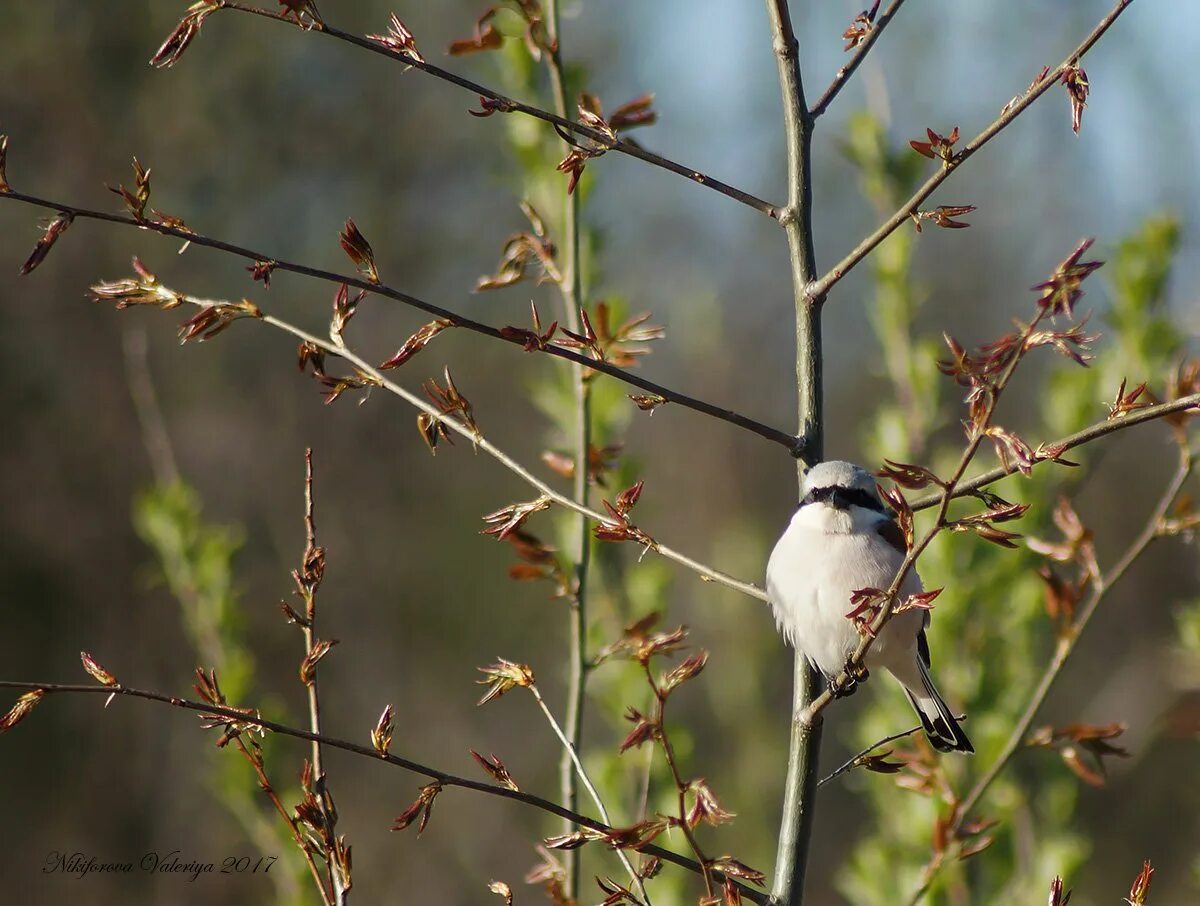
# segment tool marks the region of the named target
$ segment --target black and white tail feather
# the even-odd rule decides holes
[[[929,673],[930,657],[925,631],[923,629],[918,636],[918,663],[924,695],[919,696],[905,685],[905,692],[918,716],[931,745],[939,751],[948,752],[974,753],[974,749],[969,739],[934,685]]]

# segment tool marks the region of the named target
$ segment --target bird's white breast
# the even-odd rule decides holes
[[[851,610],[850,597],[855,590],[868,587],[889,588],[904,557],[874,530],[885,517],[858,506],[843,511],[821,504],[800,508],[772,552],[767,571],[767,594],[782,635],[828,676],[839,672],[861,638],[853,622],[845,616]],[[868,665],[889,666],[894,659],[909,659],[924,616],[912,610],[891,620],[869,652]],[[905,596],[920,590],[920,580],[913,571],[907,577],[900,593]]]

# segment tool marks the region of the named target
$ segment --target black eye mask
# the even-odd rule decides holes
[[[828,502],[840,508],[856,505],[880,513],[884,512],[883,506],[875,497],[865,490],[856,488],[852,489],[833,486],[815,488],[809,491],[801,502],[799,507],[818,502]]]

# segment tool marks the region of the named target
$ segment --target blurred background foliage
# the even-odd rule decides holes
[[[13,276],[37,236],[35,210],[0,204],[0,360],[9,442],[0,447],[0,589],[6,618],[0,658],[6,678],[76,680],[81,647],[133,685],[183,693],[196,663],[219,667],[226,692],[280,719],[304,720],[297,641],[276,610],[303,547],[303,447],[316,449],[318,524],[330,563],[320,602],[325,630],[342,642],[320,668],[328,732],[363,741],[384,703],[397,705],[396,752],[466,775],[476,773],[467,749],[497,753],[526,790],[555,791],[558,747],[536,710],[516,695],[476,711],[475,668],[500,655],[531,664],[560,715],[567,613],[546,586],[508,581],[509,549],[477,534],[480,515],[528,494],[512,477],[462,444],[430,457],[402,406],[383,395],[331,407],[294,371],[292,342],[246,323],[201,346],[176,347],[171,317],[85,304],[89,283],[125,274],[135,252],[170,285],[208,297],[245,295],[322,334],[333,289],[278,272],[265,293],[233,258],[80,221],[30,279]],[[131,154],[154,169],[154,204],[207,233],[324,267],[345,267],[335,233],[350,215],[369,237],[389,283],[495,324],[526,324],[531,296],[546,315],[559,309],[551,286],[471,296],[475,278],[493,269],[503,237],[525,225],[516,202],[526,196],[556,225],[561,186],[554,133],[519,117],[469,118],[470,95],[380,59],[252,17],[217,14],[175,69],[154,73],[145,64],[186,4],[48,0],[0,9],[0,131],[12,134],[8,177],[19,189],[102,208],[115,203],[101,185],[126,181]],[[1055,90],[953,179],[935,201],[979,205],[968,231],[897,232],[830,300],[826,318],[828,455],[877,463],[884,455],[947,467],[959,442],[959,392],[934,368],[943,329],[968,344],[989,340],[1030,309],[1028,289],[1087,234],[1108,263],[1082,303],[1103,338],[1087,372],[1048,356],[1033,359],[1001,406],[1000,421],[1036,443],[1102,418],[1121,378],[1157,381],[1195,343],[1200,112],[1183,72],[1200,12],[1160,0],[1140,0],[1085,62],[1093,87],[1080,138],[1071,136],[1066,98]],[[1048,750],[1022,751],[979,810],[1002,821],[990,850],[942,874],[933,902],[1038,902],[1051,875],[1064,872],[1080,903],[1114,902],[1146,856],[1156,862],[1155,906],[1196,902],[1200,829],[1195,727],[1200,631],[1195,547],[1157,543],[1102,607],[1038,722],[1125,721],[1131,758],[1112,761],[1106,787],[1086,787]],[[199,733],[193,717],[140,703],[49,700],[0,746],[6,820],[2,865],[32,903],[60,902],[69,878],[39,874],[52,849],[120,859],[155,850],[212,862],[229,855],[285,855],[270,877],[90,877],[84,884],[93,902],[306,901],[309,893],[246,765]],[[785,428],[793,421],[791,304],[783,239],[764,217],[676,178],[609,154],[584,176],[586,294],[668,327],[643,369],[650,377]],[[1059,60],[1109,3],[972,5],[931,0],[907,6],[818,131],[817,251],[826,264],[855,241],[931,166],[906,147],[926,126],[974,133],[1045,64]],[[651,90],[662,121],[636,136],[650,147],[770,199],[783,196],[778,92],[764,14],[757,4],[568,2],[562,43],[575,80],[611,107]],[[593,649],[633,618],[663,608],[713,654],[703,677],[672,699],[672,738],[691,772],[707,778],[737,822],[700,835],[707,848],[771,869],[783,777],[791,666],[765,608],[626,546],[596,547]],[[638,523],[699,559],[754,580],[796,500],[793,462],[766,441],[669,405],[647,416],[604,378],[595,383],[596,444],[625,444],[605,495],[644,477]],[[921,561],[927,585],[947,585],[933,618],[935,670],[948,698],[968,712],[979,757],[945,762],[952,782],[964,789],[999,748],[1054,647],[1034,554],[944,535]],[[385,832],[421,781],[332,753],[327,764],[355,855],[355,890],[366,902],[483,901],[491,877],[518,883],[552,820],[524,809],[448,790],[422,839]],[[884,776],[855,772],[822,788],[811,902],[894,903],[912,891],[928,856],[935,806]],[[567,370],[558,363],[451,331],[400,373],[410,387],[449,364],[489,437],[527,463],[566,445]],[[1148,425],[1080,454],[1081,470],[1044,468],[998,489],[1034,506],[1021,531],[1045,537],[1055,496],[1070,494],[1109,564],[1136,530],[1175,461],[1167,429]],[[646,686],[631,665],[613,662],[592,675],[586,757],[615,814],[630,817],[642,806],[648,752],[615,756],[627,704],[645,709]],[[321,11],[348,30],[379,33],[396,10],[429,58],[470,31],[482,4],[324,3]],[[823,763],[829,766],[911,720],[898,690],[881,681],[829,712]],[[795,4],[810,94],[842,64],[840,33],[861,4]],[[548,106],[545,79],[515,40],[501,54],[453,60],[449,67]],[[349,330],[353,342],[381,360],[425,319],[396,305],[366,305]],[[138,416],[137,335],[142,332],[173,465]],[[294,790],[303,746],[270,739],[267,764],[280,790]],[[550,514],[529,527],[567,547],[569,520]],[[661,905],[695,886],[668,870],[656,884]],[[615,860],[589,853],[586,868],[618,876]],[[669,792],[654,763],[648,807]]]

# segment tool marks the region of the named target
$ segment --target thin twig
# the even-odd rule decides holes
[[[661,745],[664,756],[676,786],[679,825],[702,870],[702,874],[706,889],[706,895],[710,900],[715,895],[711,868],[708,860],[701,849],[687,818],[686,794],[688,787],[681,774],[670,738],[665,726],[665,708],[667,697],[654,678],[648,658],[642,662],[643,670],[656,701],[656,712],[654,716],[654,723],[657,728],[657,738]]]
[[[324,906],[335,906],[333,896],[318,868],[310,850],[297,827],[297,822],[287,811],[266,774],[261,752],[251,752],[240,737],[235,739],[238,749],[254,769],[259,785],[290,830],[293,840],[301,852],[320,893]]]
[[[0,687],[25,690],[41,689],[48,693],[79,693],[129,696],[167,704],[202,714],[211,714],[229,718],[240,724],[251,725],[283,735],[310,741],[318,741],[328,749],[337,749],[394,765],[437,781],[444,786],[453,786],[519,802],[557,816],[571,819],[575,825],[608,834],[614,828],[581,814],[573,813],[554,802],[532,794],[451,774],[390,753],[384,754],[373,748],[326,735],[264,719],[257,714],[121,685],[116,686],[69,684],[0,680]],[[655,857],[697,874],[702,874],[701,866],[691,859],[653,844],[641,848],[642,853]],[[743,897],[757,904],[767,904],[767,896],[736,881]]]
[[[1200,408],[1200,393],[1186,396],[1167,402],[1135,410],[1119,417],[1106,419],[1056,441],[1041,444],[1035,451],[1035,456],[1038,450],[1054,450],[1060,454],[1111,433],[1159,419],[1172,414],[1194,408]],[[1015,462],[995,468],[956,485],[952,498],[964,496],[1017,472],[1019,466]],[[911,508],[915,511],[922,510],[940,503],[941,495],[936,493],[911,502]],[[1049,455],[1037,456],[1034,464],[1054,461]]]
[[[304,504],[305,548],[300,569],[296,572],[297,584],[304,601],[305,620],[301,625],[303,638],[305,663],[311,658],[318,638],[316,632],[316,586],[320,581],[320,573],[310,578],[310,565],[319,559],[323,564],[323,553],[317,545],[313,488],[313,467],[312,448],[306,448],[305,456]],[[319,802],[331,837],[335,837],[336,813],[328,789],[320,742],[315,737],[311,747],[312,771]],[[314,737],[321,736],[321,720],[318,681],[319,666],[313,665],[309,679],[302,678],[306,688],[310,725]],[[326,849],[323,854],[337,905],[342,906],[348,901],[348,893],[333,850]],[[323,571],[323,565],[317,568]]]
[[[551,726],[579,779],[591,797],[604,823],[611,826],[613,822],[600,795],[586,771],[577,754],[577,746],[570,741],[546,704],[537,687],[535,683],[528,688]],[[647,906],[651,906],[649,898],[644,888],[643,880],[634,868],[624,850],[617,849],[617,856],[629,873],[643,901]]]
[[[924,728],[920,724],[909,729],[883,738],[861,750],[828,775],[820,780],[817,785],[819,787],[858,766],[862,759],[884,745],[913,735]],[[962,715],[956,719],[961,720]]]
[[[0,200],[8,199],[69,214],[77,219],[89,219],[125,225],[181,239],[193,244],[218,250],[252,261],[268,261],[277,269],[333,283],[344,284],[394,300],[451,322],[455,326],[518,346],[523,345],[523,340],[504,336],[499,329],[435,305],[383,284],[372,283],[359,276],[346,275],[276,258],[263,253],[191,231],[148,220],[140,222],[130,217],[87,209],[14,191],[0,192]],[[548,345],[539,350],[552,356],[580,364],[653,394],[661,396],[673,403],[730,423],[780,444],[795,454],[799,444],[796,437],[737,413],[658,385],[624,369],[558,346]]]
[[[148,362],[146,331],[140,327],[129,327],[123,334],[123,349],[127,383],[141,431],[144,446],[157,483],[164,487],[178,484],[181,479],[166,423],[160,406]]]
[[[840,68],[832,81],[820,98],[809,110],[810,117],[814,120],[826,112],[830,105],[868,54],[886,27],[892,20],[905,0],[893,0],[892,4],[876,19],[866,37],[856,49],[850,60]]]
[[[566,724],[568,741],[560,761],[560,786],[563,805],[573,810],[578,809],[578,793],[573,758],[582,741],[586,687],[588,675],[587,634],[587,599],[591,544],[588,516],[580,516],[577,527],[577,550],[574,560],[574,582],[569,602],[568,677]],[[567,327],[574,334],[582,333],[580,311],[584,300],[580,251],[580,191],[569,191],[566,181],[560,181],[563,192],[564,253],[559,285]],[[573,498],[586,506],[590,500],[591,396],[587,369],[576,363],[572,369],[575,420]],[[559,117],[566,118],[569,111],[565,69],[562,58],[558,0],[546,0],[547,37],[552,50],[546,57],[555,109]],[[566,886],[570,899],[579,900],[582,879],[580,869],[582,854],[577,848],[565,852]],[[570,153],[571,147],[563,136],[561,142],[564,153]],[[640,883],[635,871],[634,880]]]
[[[497,112],[522,114],[538,119],[586,138],[607,151],[616,151],[676,174],[719,193],[770,217],[776,216],[776,205],[714,178],[643,148],[640,144],[611,138],[596,130],[568,118],[510,98],[490,88],[446,70],[438,66],[333,26],[327,22],[304,30],[323,34],[390,58],[494,102]],[[228,0],[222,0],[220,7],[295,25],[296,21],[280,13]]]
[[[793,29],[787,0],[766,0],[780,85],[787,150],[788,206],[779,218],[784,228],[789,252],[795,321],[798,439],[798,480],[802,489],[804,469],[823,459],[823,408],[821,315],[822,299],[807,295],[806,288],[816,277],[812,214],[811,143],[813,119],[807,110],[799,61],[799,46]],[[771,902],[787,906],[799,906],[803,901],[807,858],[813,826],[821,733],[820,723],[791,721],[788,764]],[[819,677],[798,648],[793,655],[793,714],[806,709],[819,689]]]
[[[809,283],[805,293],[812,299],[823,300],[829,291],[888,236],[907,221],[927,198],[967,160],[1012,122],[1043,94],[1058,82],[1064,69],[1077,63],[1134,0],[1118,0],[1117,4],[1066,59],[1036,82],[1022,95],[1005,108],[1001,115],[961,149],[950,161],[946,161],[898,210],[823,276]]]

